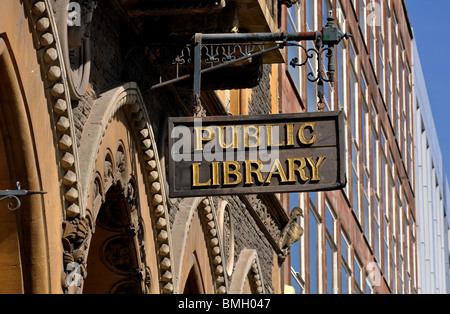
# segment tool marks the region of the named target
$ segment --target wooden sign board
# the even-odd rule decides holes
[[[286,114],[252,116],[223,116],[198,118],[169,118],[169,197],[184,197],[251,194],[305,192],[336,190],[345,187],[345,153],[344,120],[342,111]]]

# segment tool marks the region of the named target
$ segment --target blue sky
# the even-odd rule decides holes
[[[415,33],[415,37],[420,56],[429,97],[437,132],[443,157],[444,167],[447,175],[450,175],[450,102],[447,95],[450,91],[450,26],[449,22],[450,16],[450,0],[405,0],[407,7],[410,20]]]

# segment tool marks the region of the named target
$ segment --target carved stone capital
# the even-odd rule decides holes
[[[62,287],[65,293],[81,293],[84,279],[87,277],[86,263],[86,259],[89,242],[92,235],[91,227],[87,218],[77,218],[72,220],[63,222],[63,230],[62,241],[64,250],[63,257],[64,271],[62,275]]]

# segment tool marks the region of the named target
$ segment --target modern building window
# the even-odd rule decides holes
[[[373,244],[374,248],[374,253],[376,260],[379,264],[379,266],[381,266],[380,245],[380,211],[378,197],[374,195],[373,212],[373,218],[374,224],[373,222],[374,238]]]
[[[326,293],[329,294],[334,294],[336,290],[336,283],[337,283],[336,279],[337,275],[336,268],[337,262],[336,264],[337,249],[333,242],[331,238],[327,235],[326,240],[326,255],[327,261],[326,265],[327,281],[327,288]]]
[[[359,137],[358,124],[358,113],[357,98],[359,87],[356,71],[357,63],[357,59],[354,48],[354,45],[352,41],[350,41],[349,49],[350,65],[350,83],[349,98],[350,102],[351,116],[352,158],[352,207],[359,220],[360,218],[359,183],[360,185],[359,178],[360,178],[359,171],[359,162],[360,150],[359,145],[360,145],[358,137]]]
[[[359,177],[358,164],[356,163],[357,159],[357,155],[354,153],[358,150],[357,149],[354,142],[352,146],[353,147],[353,151],[352,166],[352,194],[353,198],[352,205],[353,210],[358,220],[360,220],[359,195]]]
[[[363,271],[362,264],[359,259],[355,254],[353,266],[354,282],[354,293],[357,294],[362,294],[364,290],[363,286],[365,283],[363,279]]]
[[[381,96],[382,96],[384,101],[386,101],[385,96],[385,61],[384,54],[385,56],[384,49],[385,51],[384,42],[384,36],[382,31],[380,31],[378,41],[378,61],[379,59],[378,66],[379,64],[378,72],[379,88],[381,92]]]
[[[341,235],[341,294],[347,294],[351,293],[350,285],[351,275],[351,270],[349,264],[350,258],[350,244],[346,235],[342,232]]]
[[[351,273],[347,265],[343,264],[342,265],[341,269],[342,281],[341,290],[341,294],[349,294],[350,292],[349,287],[349,283],[351,279]]]
[[[392,101],[392,65],[390,61],[388,61],[387,68],[386,67],[387,73],[387,90],[386,101],[385,99],[387,106],[387,112],[392,118],[392,106],[393,108]]]
[[[362,33],[362,36],[367,45],[367,43],[366,24],[367,26],[366,19],[366,9],[365,0],[359,0],[359,26]]]
[[[304,1],[305,5],[306,23],[306,31],[313,31],[315,27],[314,22],[314,16],[315,0],[306,0]]]
[[[327,293],[330,294],[337,293],[337,254],[337,243],[336,239],[337,235],[337,224],[336,215],[334,211],[330,205],[328,201],[325,201],[325,223],[326,231],[325,229],[326,245],[326,254],[327,266],[326,270],[327,276]]]
[[[346,110],[344,99],[345,99],[344,91],[345,89],[345,77],[346,79],[345,70],[345,63],[343,57],[345,54],[345,45],[340,45],[336,47],[337,63],[337,73],[334,75],[337,75],[337,85],[338,91],[337,89],[338,95],[338,109],[342,109]]]

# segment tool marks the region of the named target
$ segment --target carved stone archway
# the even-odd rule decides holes
[[[167,210],[165,188],[161,181],[162,173],[152,129],[149,123],[148,115],[138,88],[135,83],[127,83],[112,88],[100,96],[94,105],[81,137],[79,150],[81,175],[80,180],[82,188],[79,196],[87,206],[81,213],[82,218],[65,222],[63,241],[65,245],[65,266],[74,261],[85,267],[90,244],[91,230],[95,227],[97,216],[102,205],[106,200],[106,195],[111,187],[119,183],[124,191],[128,190],[130,178],[133,178],[139,211],[138,219],[142,219],[145,226],[146,238],[146,245],[144,249],[147,257],[147,263],[152,264],[150,272],[156,277],[156,284],[151,285],[153,293],[175,293],[172,272],[173,259],[171,235]],[[70,238],[71,233],[66,231],[72,229],[79,230]],[[87,272],[82,268],[81,276],[86,277]],[[144,270],[143,278],[147,275]],[[80,231],[80,224],[83,220],[82,226]]]

